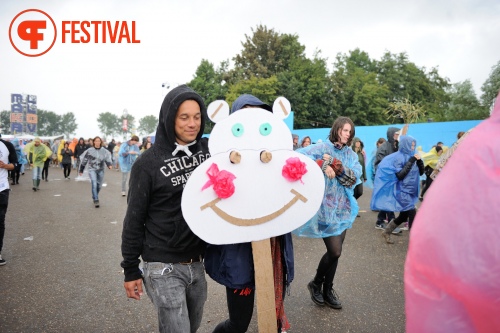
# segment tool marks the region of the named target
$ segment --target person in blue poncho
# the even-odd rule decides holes
[[[420,157],[415,151],[416,141],[412,136],[401,136],[399,142],[399,150],[385,157],[379,164],[376,172],[371,202],[371,209],[382,211],[396,211],[400,212],[399,216],[391,220],[385,229],[382,233],[387,243],[392,244],[395,242],[391,240],[391,232],[398,226],[409,219],[409,224],[410,230],[416,213],[415,204],[418,199],[420,177],[424,172],[424,165]]]
[[[139,140],[138,136],[134,135],[131,138],[131,139],[121,145],[118,153],[120,169],[122,173],[121,192],[122,196],[126,196],[126,185],[132,166],[139,155],[140,154],[140,150],[137,144],[138,144]]]
[[[320,260],[315,277],[307,286],[311,295],[312,301],[318,305],[326,305],[335,309],[341,309],[342,305],[337,294],[333,288],[333,282],[342,248],[346,235],[346,230],[351,228],[359,209],[357,202],[354,196],[354,186],[359,184],[362,171],[358,156],[350,147],[355,134],[355,128],[352,120],[346,117],[338,117],[333,124],[328,140],[297,150],[297,151],[317,161],[325,175],[325,193],[323,201],[316,215],[304,225],[293,232],[297,235],[314,238],[323,238],[327,251]]]
[[[18,138],[14,138],[11,142],[14,147],[17,156],[18,162],[17,166],[11,172],[11,176],[12,174],[11,181],[12,179],[11,185],[15,185],[19,184],[19,181],[21,170],[22,165],[27,164],[27,160],[24,155]]]

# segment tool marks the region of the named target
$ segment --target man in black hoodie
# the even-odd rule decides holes
[[[146,151],[137,159],[132,168],[129,184],[128,207],[124,221],[121,246],[123,259],[121,265],[124,269],[125,279],[124,287],[129,298],[140,299],[143,293],[142,284],[143,278],[147,293],[157,309],[160,332],[196,332],[200,325],[207,293],[203,259],[206,244],[191,231],[184,218],[181,209],[181,199],[184,187],[189,177],[196,167],[210,157],[207,139],[202,137],[206,116],[206,109],[202,98],[189,87],[182,85],[169,92],[165,98],[161,107],[156,135],[155,145]],[[142,275],[139,266],[140,256],[144,262]]]

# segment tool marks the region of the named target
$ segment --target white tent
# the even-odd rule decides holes
[[[35,136],[28,134],[21,134],[17,135],[2,135],[2,139],[6,139],[9,140],[15,138],[21,139],[24,140],[32,140],[37,136]],[[64,137],[64,135],[58,135],[54,136],[39,136],[41,140],[46,141],[51,141],[51,142],[58,139],[63,139]]]

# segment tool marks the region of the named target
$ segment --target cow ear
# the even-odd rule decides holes
[[[223,100],[217,100],[211,103],[210,103],[207,109],[207,112],[208,116],[212,122],[216,123],[221,120],[229,116],[229,106],[227,102]]]
[[[289,101],[284,97],[278,97],[275,101],[273,105],[273,113],[281,119],[285,119],[286,118],[290,115],[291,111],[291,105]]]

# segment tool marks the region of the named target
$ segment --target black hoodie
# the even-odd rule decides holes
[[[186,85],[182,85],[169,92],[162,103],[156,135],[155,144],[138,157],[132,167],[129,185],[128,205],[123,227],[122,238],[122,255],[124,259],[120,265],[124,268],[125,282],[140,279],[142,274],[139,269],[140,257],[147,262],[175,263],[188,261],[204,255],[205,243],[192,232],[185,221],[181,209],[181,201],[183,190],[188,178],[197,166],[210,157],[208,146],[208,140],[202,137],[206,116],[206,109],[202,98]],[[183,151],[179,151],[174,157],[172,153],[176,148],[175,121],[178,108],[185,100],[194,100],[199,104],[202,114],[201,126],[195,144],[188,147],[193,154],[189,156]]]
[[[394,138],[394,134],[400,130],[399,128],[393,127],[389,127],[387,131],[387,141],[385,142],[377,149],[375,161],[374,165],[376,169],[383,158],[393,153],[398,151],[398,143]]]

